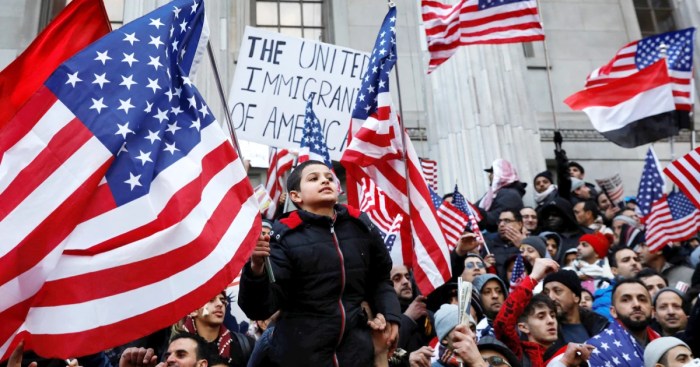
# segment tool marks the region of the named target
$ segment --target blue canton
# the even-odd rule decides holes
[[[678,191],[674,191],[668,194],[667,201],[671,214],[672,218],[677,221],[689,216],[693,214],[697,210],[693,203],[691,202],[683,192]]]
[[[530,0],[479,0],[478,3],[478,10],[482,10],[499,6],[515,3],[527,1],[532,1]]]
[[[329,153],[323,134],[323,130],[320,123],[313,110],[313,102],[315,93],[311,93],[307,102],[305,113],[305,119],[302,139],[300,144],[301,148],[308,148],[310,152],[323,158],[323,162],[330,168],[333,168]]]
[[[638,209],[642,217],[646,216],[650,213],[652,204],[663,196],[664,186],[664,182],[661,170],[658,166],[657,160],[653,151],[650,147],[645,158],[645,163],[639,186],[637,197]]]
[[[370,63],[363,77],[363,81],[359,91],[353,110],[352,117],[358,119],[365,120],[377,110],[377,94],[385,92],[389,92],[389,76],[396,61],[396,44],[395,35],[396,7],[391,7],[387,14],[378,34],[371,56]]]
[[[635,55],[635,63],[638,69],[642,69],[651,65],[663,57],[663,49],[662,44],[666,46],[667,63],[669,70],[683,71],[690,72],[692,67],[693,46],[694,42],[695,28],[689,28],[687,29],[671,32],[645,38],[639,41],[637,45],[637,51]]]
[[[470,215],[470,210],[469,210],[467,202],[465,198],[458,190],[458,186],[456,184],[455,187],[453,194],[453,199],[452,204],[458,209],[467,215]]]
[[[45,84],[115,157],[105,177],[117,204],[121,205],[148,194],[152,181],[165,169],[188,154],[201,140],[200,131],[215,121],[201,95],[193,85],[189,77],[197,52],[205,20],[203,1],[175,0],[171,4],[125,25],[92,44],[59,67]]]
[[[443,201],[441,197],[436,193],[428,186],[428,187],[431,197],[432,202],[435,209],[437,209],[441,206]]]
[[[643,360],[644,348],[635,340],[633,336],[616,321],[612,321],[610,326],[586,342],[596,347],[589,358],[589,363],[590,367],[638,367],[644,365]]]

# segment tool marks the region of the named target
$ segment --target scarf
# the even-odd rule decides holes
[[[513,183],[519,181],[519,177],[515,169],[510,162],[502,159],[497,159],[492,163],[493,175],[491,186],[479,204],[480,207],[487,211],[489,210],[497,193],[500,189]]]
[[[231,332],[222,325],[220,327],[219,334],[216,341],[217,343],[217,351],[220,356],[228,360],[231,358],[230,345],[232,341]],[[184,330],[190,333],[197,334],[196,326],[194,320],[191,316],[186,316],[183,325]]]
[[[556,190],[557,190],[557,186],[552,184],[544,191],[540,193],[535,192],[534,195],[534,199],[537,204],[538,205],[542,204],[547,198],[550,194]]]

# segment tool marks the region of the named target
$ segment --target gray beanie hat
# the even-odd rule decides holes
[[[458,322],[458,306],[453,304],[443,304],[438,311],[434,314],[435,324],[435,328],[437,336],[439,341],[442,341],[449,333],[453,329],[457,326]]]
[[[482,274],[474,278],[472,281],[474,288],[480,296],[482,289],[487,282],[491,280],[495,280],[499,282],[504,292],[504,296],[508,296],[508,289],[505,284],[505,283],[501,278],[494,274],[486,273],[488,274]]]
[[[540,237],[536,236],[527,236],[521,241],[521,245],[528,245],[533,247],[537,251],[541,258],[545,258],[547,253],[546,248],[546,244],[544,240]]]
[[[573,192],[584,185],[585,183],[584,181],[574,177],[571,177],[571,190],[569,191]]]
[[[645,349],[644,354],[644,367],[654,367],[659,361],[666,352],[671,349],[678,346],[684,346],[690,349],[686,343],[677,338],[673,337],[660,337],[650,342]]]

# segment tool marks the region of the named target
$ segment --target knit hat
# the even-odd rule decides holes
[[[580,237],[579,242],[586,242],[593,247],[595,252],[601,260],[607,256],[610,245],[610,243],[607,238],[602,233],[597,232],[592,234],[586,234]]]
[[[546,244],[544,240],[540,237],[536,236],[527,236],[521,241],[521,245],[528,245],[532,247],[537,251],[541,258],[545,258],[546,252]]]
[[[680,346],[684,346],[690,349],[686,343],[679,339],[674,337],[660,337],[650,342],[647,346],[644,351],[644,367],[654,367],[660,360],[666,352],[675,347]]]
[[[550,183],[554,183],[552,173],[549,171],[544,171],[539,173],[534,177],[533,182],[533,183],[540,177],[544,177],[549,180]]]
[[[636,227],[638,224],[634,219],[625,215],[619,215],[613,218],[613,222],[618,221],[622,221],[631,226],[632,226]]]
[[[495,280],[499,282],[504,292],[504,296],[507,297],[508,293],[508,289],[505,285],[504,281],[501,278],[494,274],[486,273],[488,274],[482,274],[478,276],[473,279],[472,283],[474,287],[480,295],[482,289],[487,282],[491,280]]]
[[[570,178],[571,182],[571,190],[569,191],[573,192],[584,185],[585,183],[584,181],[574,177],[572,177]]]
[[[511,367],[520,367],[522,364],[515,354],[503,343],[494,337],[489,335],[488,336],[484,336],[479,339],[477,346],[480,352],[486,350],[492,350],[497,352],[503,355],[509,363]]]
[[[435,324],[435,328],[437,336],[439,341],[442,341],[449,333],[453,329],[457,326],[459,319],[458,320],[459,313],[458,306],[453,304],[443,304],[438,311],[434,314]]]
[[[262,226],[263,228],[267,228],[271,229],[272,227],[272,222],[270,220],[264,219],[262,221]]]
[[[551,282],[558,282],[562,284],[571,290],[576,296],[581,297],[581,283],[575,271],[567,270],[560,270],[560,271],[553,273],[548,274],[545,278],[543,282],[543,286]]]

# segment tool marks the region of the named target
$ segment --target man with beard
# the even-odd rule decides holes
[[[617,367],[638,367],[643,365],[644,348],[653,340],[660,336],[650,328],[652,308],[650,295],[643,283],[635,279],[625,279],[620,281],[613,287],[611,313],[615,320],[604,331],[590,339],[586,342],[596,347],[589,360],[590,367],[608,366],[611,362]]]
[[[209,350],[206,341],[198,335],[187,333],[181,333],[174,336],[171,340],[167,351],[163,357],[163,362],[156,365],[158,358],[153,349],[133,347],[126,349],[121,356],[118,367],[205,367],[209,366]]]
[[[638,255],[632,250],[626,247],[614,246],[609,252],[608,257],[608,261],[611,271],[614,276],[611,284],[606,288],[596,290],[594,294],[593,310],[597,313],[606,317],[613,322],[613,318],[610,314],[610,310],[613,286],[618,279],[630,279],[635,278],[640,271],[641,265]]]
[[[425,297],[418,295],[414,295],[412,279],[411,274],[405,265],[394,265],[390,273],[390,276],[400,304],[402,313],[399,331],[399,338],[398,347],[410,353],[415,351],[427,345],[431,339],[435,336],[433,316],[430,311],[426,309]]]
[[[682,293],[676,289],[672,288],[663,288],[654,296],[653,301],[655,319],[658,324],[658,329],[655,330],[663,336],[672,336],[683,337],[683,335],[677,335],[680,331],[681,333],[685,330],[688,323],[688,307]]]
[[[505,263],[511,256],[520,253],[519,249],[521,242],[525,237],[522,217],[519,211],[515,210],[504,210],[499,214],[498,221],[498,232],[485,235],[485,239],[490,253],[495,257],[497,275],[502,279],[506,279],[506,270]],[[483,258],[488,255],[484,247],[481,254]]]

